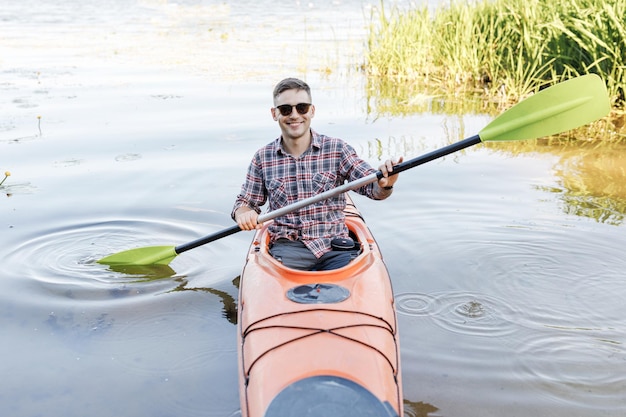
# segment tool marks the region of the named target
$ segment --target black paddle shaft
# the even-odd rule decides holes
[[[471,137],[449,145],[431,152],[394,166],[393,171],[389,174],[395,175],[412,168],[458,151],[482,142],[479,134]],[[379,179],[383,178],[383,173],[379,170],[376,177]]]
[[[174,251],[178,254],[195,248],[214,241],[231,235],[241,231],[240,227],[237,225],[228,228],[207,236],[198,239],[175,247]]]

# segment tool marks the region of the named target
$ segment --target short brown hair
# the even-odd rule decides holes
[[[304,90],[308,95],[311,101],[311,93],[309,85],[305,82],[299,79],[295,78],[286,78],[279,82],[275,87],[273,91],[273,95],[274,101],[282,92],[293,89],[300,90]]]

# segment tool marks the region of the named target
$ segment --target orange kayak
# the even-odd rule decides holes
[[[257,231],[250,248],[240,282],[238,332],[240,396],[242,417],[328,417],[403,416],[403,406],[397,321],[390,278],[375,240],[356,208],[348,198],[346,221],[354,240],[360,244],[361,253],[348,266],[330,271],[310,272],[286,268],[269,254],[267,244],[269,240],[267,225]]]

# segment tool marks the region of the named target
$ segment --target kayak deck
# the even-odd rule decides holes
[[[393,294],[388,274],[377,245],[356,208],[350,201],[346,210],[346,222],[351,233],[361,247],[361,253],[347,266],[336,270],[312,272],[286,268],[269,254],[267,244],[269,240],[267,225],[257,232],[250,248],[240,283],[238,342],[239,346],[240,392],[243,417],[301,416],[305,417],[360,416],[402,416],[399,340]]]

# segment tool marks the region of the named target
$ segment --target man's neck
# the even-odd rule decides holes
[[[282,145],[285,151],[291,155],[295,158],[297,158],[305,152],[310,146],[312,141],[312,136],[309,130],[308,134],[297,138],[288,138],[282,137]]]

